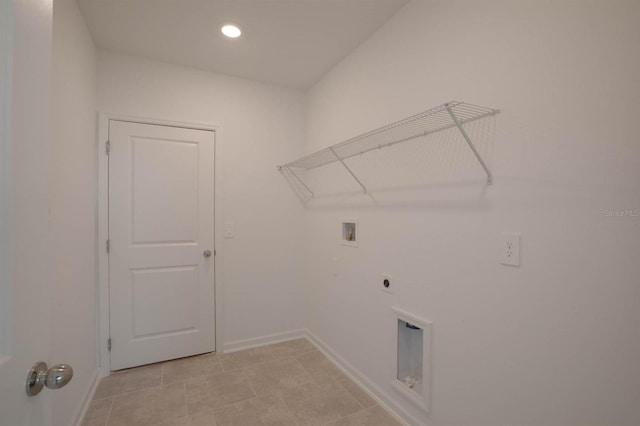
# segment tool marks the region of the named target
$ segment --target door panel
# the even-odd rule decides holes
[[[111,368],[116,370],[215,350],[214,303],[213,279],[214,275],[214,260],[203,256],[205,250],[213,251],[214,233],[214,132],[111,120],[109,126],[110,153],[109,160],[109,240],[110,324],[112,341]]]
[[[38,395],[29,398],[25,391],[25,383],[29,369],[39,360],[51,364],[50,265],[50,252],[52,247],[49,230],[49,174],[51,130],[50,121],[51,28],[52,20],[50,2],[36,0],[0,1],[0,426],[48,426],[52,425],[51,390],[45,389]]]
[[[198,144],[186,141],[154,140],[139,138],[131,138],[133,164],[132,171],[133,198],[135,201],[133,207],[133,244],[158,243],[174,243],[197,242],[198,220]],[[161,168],[162,164],[172,164],[167,168]]]
[[[198,310],[193,308],[197,306],[198,282],[197,265],[183,267],[171,268],[157,268],[132,271],[133,295],[133,338],[136,339],[197,329]],[[162,316],[158,317],[157,311],[163,312]]]

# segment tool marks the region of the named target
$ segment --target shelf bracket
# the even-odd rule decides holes
[[[307,191],[311,194],[312,198],[314,197],[314,193],[313,192],[304,182],[291,168],[287,167],[287,170],[304,186]]]
[[[445,108],[451,117],[457,128],[458,128],[466,142],[472,151],[487,175],[487,184],[491,186],[493,182],[493,178],[492,174],[475,147],[463,127],[461,123],[452,110],[450,104],[445,104]]]
[[[346,164],[337,154],[333,148],[334,147],[329,147],[330,150],[334,155],[337,159],[345,168],[357,182],[362,188],[365,194],[367,193],[367,189]]]
[[[284,167],[285,169],[289,171],[302,186],[310,193],[312,198],[314,197],[314,193],[313,192],[304,182],[290,167],[283,166],[279,166],[278,168],[281,172]]]

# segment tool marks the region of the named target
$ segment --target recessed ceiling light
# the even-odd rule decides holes
[[[224,25],[221,29],[221,32],[226,36],[230,38],[236,38],[240,36],[242,32],[238,26],[231,24],[226,24],[228,25]]]

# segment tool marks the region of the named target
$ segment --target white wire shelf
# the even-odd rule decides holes
[[[499,110],[457,101],[452,101],[396,122],[387,125],[331,146],[277,167],[283,174],[291,176],[309,192],[312,198],[313,193],[296,172],[296,169],[310,170],[330,164],[340,162],[366,193],[366,187],[347,165],[344,160],[375,150],[395,145],[449,129],[458,128],[466,142],[487,175],[487,184],[492,184],[493,177],[489,169],[463,127],[464,124],[492,116],[498,114]]]

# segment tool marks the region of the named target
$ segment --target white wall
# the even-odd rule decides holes
[[[609,217],[605,210],[640,210],[640,150],[635,123],[640,106],[640,25],[640,3],[629,1],[412,1],[312,89],[309,95],[309,152],[453,99],[500,108],[495,140],[485,149],[496,183],[485,190],[480,166],[461,162],[461,167],[476,167],[473,180],[428,180],[416,193],[373,193],[374,199],[358,195],[309,206],[308,299],[310,329],[381,391],[411,423],[434,425],[633,425],[640,419],[640,288],[639,284],[640,217]],[[395,324],[389,307],[395,306],[433,321],[432,412],[423,414],[393,391]],[[498,236],[503,231],[522,233],[521,267],[500,266],[496,249]],[[359,216],[361,246],[356,249],[338,245],[339,221],[342,216]],[[389,295],[378,290],[381,271],[394,275],[395,294]],[[340,260],[339,275],[332,277],[332,257]],[[456,156],[441,157],[455,171]]]
[[[222,203],[222,216],[215,219],[220,222],[235,221],[235,239],[225,239],[222,247],[218,247],[217,275],[216,297],[222,297],[223,323],[219,331],[225,344],[301,328],[304,324],[302,264],[303,258],[304,210],[275,166],[293,158],[304,150],[305,126],[305,97],[302,92],[182,67],[101,51],[99,55],[98,108],[104,112],[175,121],[219,125],[223,128],[216,141],[216,175],[220,176],[222,192],[216,199]]]
[[[96,147],[97,52],[75,0],[55,0],[53,7],[53,75],[52,106],[53,134],[51,155],[50,188],[51,247],[52,259],[51,275],[52,283],[52,363],[66,362],[74,368],[74,379],[64,390],[53,392],[53,425],[67,425],[77,416],[83,401],[97,375],[96,338],[96,185],[97,178]]]

